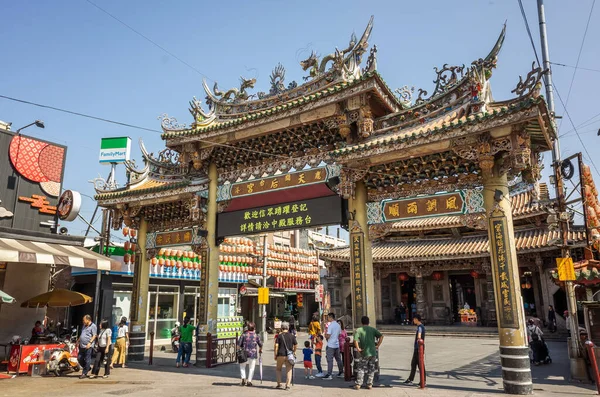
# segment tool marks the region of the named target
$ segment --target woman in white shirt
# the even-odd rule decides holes
[[[100,329],[97,341],[97,349],[94,366],[90,378],[95,378],[98,376],[101,366],[104,366],[104,374],[103,378],[109,378],[111,363],[109,359],[112,341],[112,333],[107,320],[103,320],[100,325]]]
[[[114,364],[118,364],[125,368],[125,362],[127,350],[129,343],[129,335],[126,317],[122,317],[120,322],[118,326],[117,334],[117,338],[115,344],[115,349],[112,357],[112,361],[111,368]]]

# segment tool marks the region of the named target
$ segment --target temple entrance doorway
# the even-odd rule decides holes
[[[457,274],[453,275],[449,275],[449,286],[452,298],[452,308],[451,308],[454,318],[454,322],[461,322],[460,310],[468,308],[474,311],[476,310],[477,303],[474,278],[469,274]]]
[[[416,292],[415,287],[416,281],[414,277],[410,277],[407,281],[400,281],[401,296],[401,300],[406,307],[406,317],[411,325],[412,323],[413,316],[416,312]]]

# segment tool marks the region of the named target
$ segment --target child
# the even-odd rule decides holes
[[[306,379],[315,379],[315,378],[312,374],[312,357],[313,351],[310,346],[310,341],[305,341],[304,346],[305,346],[303,350],[305,375]]]
[[[324,339],[322,334],[320,334],[316,336],[314,344],[315,344],[315,362],[317,370],[316,378],[317,377],[321,378],[324,377],[324,376],[321,365],[323,342]]]

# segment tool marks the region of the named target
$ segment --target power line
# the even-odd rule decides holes
[[[599,121],[600,121],[600,120],[597,120],[592,122],[592,120],[600,116],[600,113],[599,113],[595,115],[586,120],[577,126],[577,128],[584,127],[586,127]],[[562,135],[560,136],[563,136],[569,133],[575,131],[572,129],[566,132]]]
[[[15,98],[3,95],[0,94],[0,98],[2,98],[13,101],[56,111],[70,114],[82,117],[96,120],[122,126],[135,129],[158,133],[163,133],[163,131],[153,129],[122,122],[112,120],[82,113],[60,108]],[[251,153],[280,158],[283,159],[288,160],[292,157],[269,153],[241,147],[234,146],[228,144],[218,143],[206,140],[198,139],[199,142],[205,143],[214,146],[226,147],[240,151],[245,151]]]
[[[587,149],[587,148],[582,139],[579,132],[574,124],[574,123],[564,103],[557,87],[555,85],[554,88],[561,103],[564,109],[566,115],[582,146],[584,151],[587,155],[589,161],[595,170],[598,176],[599,174],[600,176],[600,172],[596,166],[592,157]]]
[[[596,72],[600,72],[600,69],[594,69],[581,67],[563,64],[561,63],[552,62],[548,62],[553,65],[576,69],[589,71]]]
[[[572,89],[578,68],[581,56],[585,41],[587,35],[590,22],[592,15],[596,0],[593,0],[591,8],[589,14],[586,26],[580,47],[577,59],[570,84],[566,100],[563,105],[566,112],[566,106],[568,105]],[[562,123],[562,119],[559,125],[559,130]]]
[[[539,59],[535,45],[528,21],[523,5],[522,0],[518,0],[518,1],[523,19],[524,19],[526,30],[528,34],[537,62],[538,66],[541,66],[541,63]],[[544,76],[544,80],[546,78],[545,74]]]
[[[180,62],[188,67],[193,70],[200,75],[212,81],[216,81],[200,71],[196,68],[173,53],[164,47],[154,41],[142,33],[126,23],[111,13],[101,7],[90,0],[86,0],[87,2],[95,7],[127,28],[149,42],[161,50]]]

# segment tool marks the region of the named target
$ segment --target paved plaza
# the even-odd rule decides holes
[[[230,396],[241,393],[249,395],[274,396],[282,393],[300,396],[347,396],[351,395],[396,396],[478,396],[503,394],[497,340],[490,338],[457,338],[429,337],[426,344],[427,388],[422,390],[400,384],[408,376],[414,336],[390,336],[384,340],[381,351],[381,386],[370,391],[364,390],[357,392],[348,388],[352,383],[339,379],[328,381],[319,379],[305,380],[300,363],[297,367],[294,386],[290,392],[274,390],[275,373],[271,342],[264,351],[264,380],[261,385],[257,367],[253,388],[241,388],[238,366],[234,364],[226,365],[211,369],[199,368],[174,368],[174,353],[160,352],[155,355],[153,366],[148,366],[146,362],[132,365],[126,369],[116,368],[109,379],[79,380],[75,375],[62,378],[38,378],[20,377],[15,379],[0,381],[0,396],[44,396],[48,395],[67,396],[97,395],[134,396],[193,396],[197,395]],[[535,395],[552,396],[591,396],[596,395],[594,386],[569,383],[567,378],[569,371],[565,343],[549,342],[554,363],[547,366],[533,367],[533,374]]]

